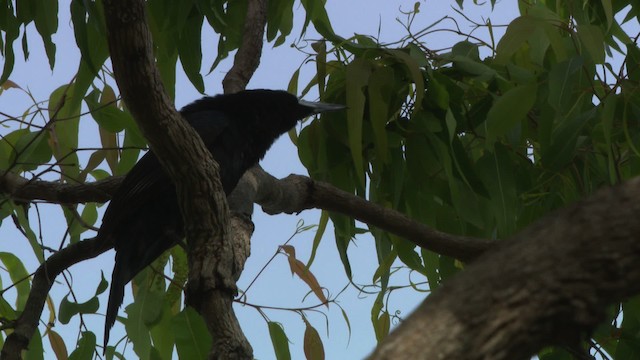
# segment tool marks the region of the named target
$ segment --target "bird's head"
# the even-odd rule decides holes
[[[259,108],[268,113],[261,114],[260,118],[265,119],[270,119],[269,125],[277,125],[280,133],[285,132],[292,128],[298,121],[313,115],[325,112],[345,109],[344,105],[308,101],[300,99],[293,95],[285,91],[277,90],[247,90],[243,92],[249,97],[255,97],[255,104],[260,104]]]

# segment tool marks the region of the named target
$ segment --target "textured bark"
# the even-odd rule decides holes
[[[13,200],[29,202],[35,200],[39,200],[50,203],[65,204],[74,204],[90,202],[107,202],[120,185],[122,181],[123,177],[110,177],[103,180],[90,183],[78,184],[71,184],[51,181],[29,180],[9,172],[5,172],[0,178],[0,192],[7,195]]]
[[[501,242],[491,251],[483,255],[427,298],[421,306],[377,348],[370,359],[528,359],[543,347],[549,345],[564,345],[576,348],[604,318],[606,306],[640,293],[640,223],[637,219],[640,212],[640,177],[619,186],[601,190],[594,196],[541,219],[512,238]]]
[[[211,358],[252,359],[252,350],[232,312],[231,302],[236,292],[234,266],[234,250],[227,233],[228,211],[225,195],[220,184],[217,165],[196,133],[176,112],[165,92],[154,62],[151,38],[145,19],[145,5],[143,1],[110,0],[104,2],[110,52],[115,77],[124,100],[161,163],[175,184],[184,221],[188,247],[189,273],[186,294],[187,303],[192,306],[203,316],[214,339]],[[212,304],[222,304],[217,311],[212,311]],[[227,316],[221,317],[217,312],[224,312]]]
[[[222,82],[225,93],[234,93],[245,89],[252,76],[259,65],[263,46],[264,30],[266,25],[267,15],[267,0],[249,0],[247,6],[247,13],[245,18],[242,42],[234,58],[234,64],[225,77]]]
[[[256,201],[262,205],[265,212],[270,214],[281,213],[297,213],[307,209],[318,208],[347,215],[368,224],[405,238],[418,246],[465,261],[471,261],[492,246],[494,242],[481,239],[452,235],[440,232],[409,218],[405,215],[394,210],[375,204],[336,188],[326,183],[315,181],[307,177],[296,175],[291,175],[282,180],[277,180],[267,173],[260,169],[253,169],[252,173],[256,178],[255,183],[258,188],[256,197]]]

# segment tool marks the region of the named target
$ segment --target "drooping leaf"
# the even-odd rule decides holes
[[[28,273],[21,260],[12,253],[4,252],[0,252],[0,260],[8,271],[10,277],[13,284],[15,284],[15,289],[17,290],[16,305],[16,309],[22,311],[26,303],[30,290],[29,271]]]
[[[371,65],[365,60],[356,59],[347,66],[346,70],[346,97],[349,146],[357,175],[361,186],[364,187],[365,182],[364,169],[364,164],[362,152],[362,131],[363,117],[366,97],[365,96],[364,89],[368,84],[371,73]]]
[[[274,350],[277,360],[290,360],[291,358],[289,347],[289,342],[287,337],[281,324],[280,323],[272,322],[268,322],[268,327]]]
[[[307,266],[295,257],[295,248],[290,245],[284,245],[280,248],[287,253],[288,257],[287,257],[292,274],[295,274],[307,284],[320,301],[328,306],[328,300],[324,294],[323,290],[314,274],[309,270]]]
[[[55,354],[57,359],[62,360],[66,360],[69,356],[67,348],[65,343],[61,336],[58,333],[51,329],[47,330],[47,334],[51,347]]]
[[[305,355],[307,360],[323,360],[325,357],[324,349],[322,341],[316,329],[307,322],[305,322],[306,325],[303,342],[303,347]]]

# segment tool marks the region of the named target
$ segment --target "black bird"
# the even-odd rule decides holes
[[[175,187],[153,152],[149,150],[130,171],[113,197],[106,211],[97,236],[113,241],[116,253],[105,323],[104,347],[108,342],[110,329],[114,325],[118,309],[122,303],[125,285],[139,272],[149,265],[163,253],[184,238],[183,222],[179,210]],[[341,109],[342,105],[306,102],[284,91],[262,90],[248,90],[233,94],[203,98],[184,107],[180,113],[197,132],[220,166],[220,177],[225,194],[229,194],[235,187],[242,175],[259,161],[277,138],[292,128],[298,120],[320,112]]]

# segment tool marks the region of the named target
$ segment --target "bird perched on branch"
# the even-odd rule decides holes
[[[106,211],[97,236],[113,241],[116,253],[105,323],[104,345],[106,350],[110,329],[114,325],[118,309],[122,303],[125,285],[138,273],[150,264],[164,252],[184,238],[183,222],[179,209],[175,187],[153,152],[149,150],[130,171],[113,197]],[[284,91],[262,90],[249,90],[233,94],[205,97],[184,107],[180,113],[200,136],[220,167],[220,178],[224,191],[227,195],[233,190],[245,171],[257,164],[278,137],[289,130],[301,119],[320,112],[340,109],[345,106],[303,101]]]

